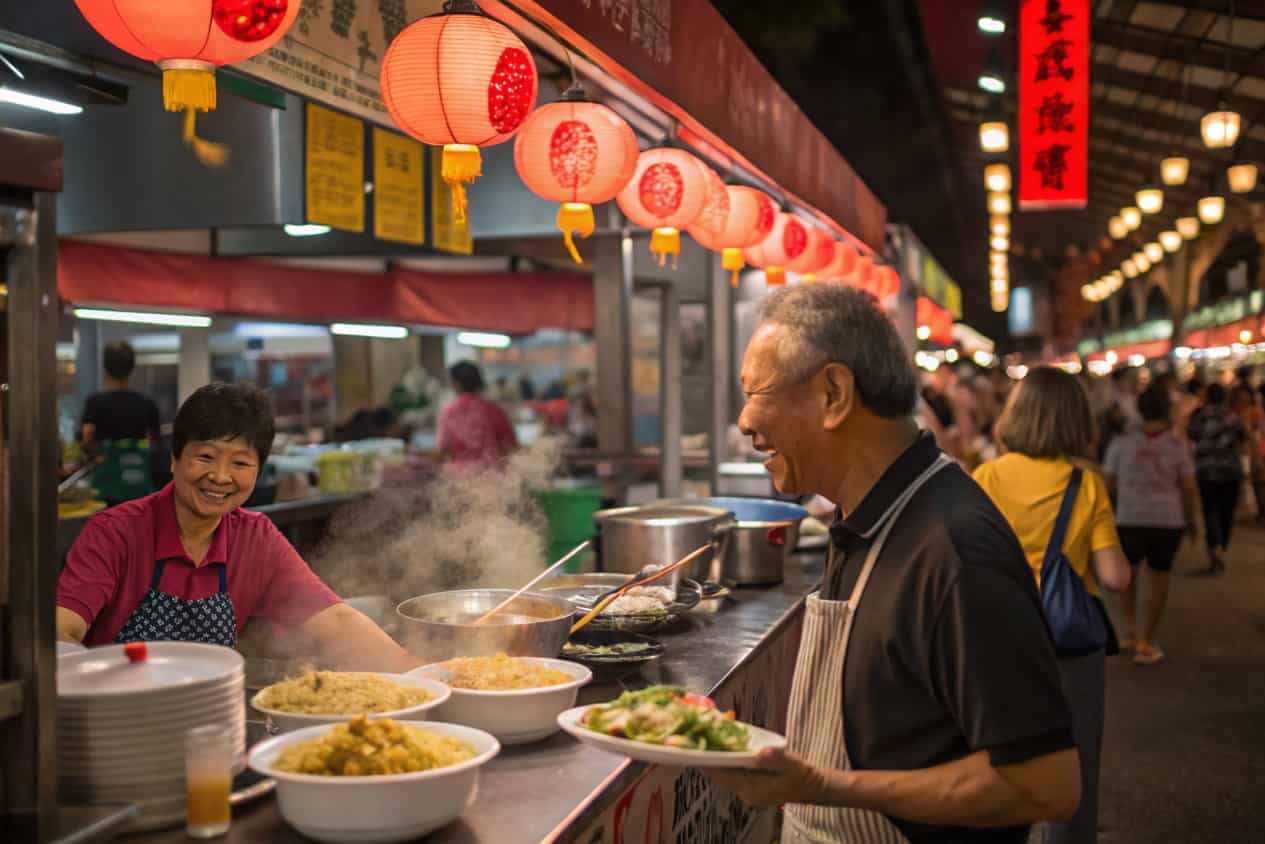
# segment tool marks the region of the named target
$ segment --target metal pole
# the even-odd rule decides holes
[[[709,455],[709,479],[711,496],[720,495],[720,465],[728,459],[727,446],[727,434],[731,419],[733,372],[733,310],[734,300],[729,271],[723,269],[721,256],[715,255],[712,260],[709,279],[707,305],[707,362],[710,420],[708,429]]]
[[[681,385],[682,363],[682,345],[679,302],[675,284],[662,284],[661,289],[660,327],[662,355],[661,362],[661,403],[662,431],[660,477],[660,495],[665,498],[680,497],[683,477],[682,448],[682,400]]]

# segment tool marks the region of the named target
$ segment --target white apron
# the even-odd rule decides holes
[[[842,707],[843,672],[853,619],[873,568],[889,534],[909,500],[937,472],[954,461],[942,455],[894,503],[887,514],[886,521],[869,550],[848,601],[822,600],[816,591],[807,597],[805,620],[790,699],[788,726],[788,749],[814,766],[845,771],[850,765],[846,745]],[[872,811],[842,807],[787,804],[781,838],[782,844],[908,844],[906,837],[883,815]]]

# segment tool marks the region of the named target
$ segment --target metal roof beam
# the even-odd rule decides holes
[[[1216,43],[1174,32],[1168,32],[1099,19],[1094,21],[1092,31],[1092,44],[1108,46],[1157,58],[1219,70],[1225,67],[1227,49],[1230,54],[1231,75],[1240,74],[1265,78],[1265,57],[1257,51]]]

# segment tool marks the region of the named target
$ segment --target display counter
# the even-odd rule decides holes
[[[621,841],[672,841],[681,844],[725,844],[768,839],[775,820],[771,812],[751,810],[711,783],[701,772],[641,764],[585,745],[561,732],[542,742],[506,748],[483,769],[476,801],[457,821],[425,838],[427,844],[510,844],[547,841],[610,844]],[[736,589],[717,613],[689,613],[671,628],[654,634],[667,648],[662,658],[616,683],[595,683],[581,690],[580,703],[604,702],[624,690],[662,682],[709,693],[721,708],[735,708],[740,719],[784,733],[789,693],[800,638],[804,599],[821,578],[822,555],[801,553],[790,558],[782,585]],[[301,842],[306,840],[283,823],[274,799],[270,797],[237,810],[225,842]],[[175,844],[188,840],[182,828],[128,837],[135,844]]]

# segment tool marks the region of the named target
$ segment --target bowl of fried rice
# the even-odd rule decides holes
[[[432,722],[416,723],[360,717],[339,724],[308,727],[269,739],[255,746],[249,754],[249,766],[261,775],[275,780],[278,806],[285,821],[302,835],[321,842],[396,842],[417,839],[455,820],[474,801],[480,769],[501,750],[498,741],[486,732],[461,725]]]
[[[266,716],[282,732],[318,725],[343,722],[361,714],[373,719],[388,718],[405,721],[425,721],[450,698],[451,690],[443,683],[428,677],[367,672],[308,671],[302,675],[264,687],[251,700],[251,706]]]
[[[473,657],[457,658],[414,669],[409,675],[438,681],[451,688],[451,697],[433,712],[433,717],[439,720],[470,726],[489,732],[505,745],[522,744],[547,738],[558,730],[556,716],[575,704],[579,689],[592,679],[592,672],[582,665],[564,660],[536,657],[511,657],[502,653],[492,657]]]

